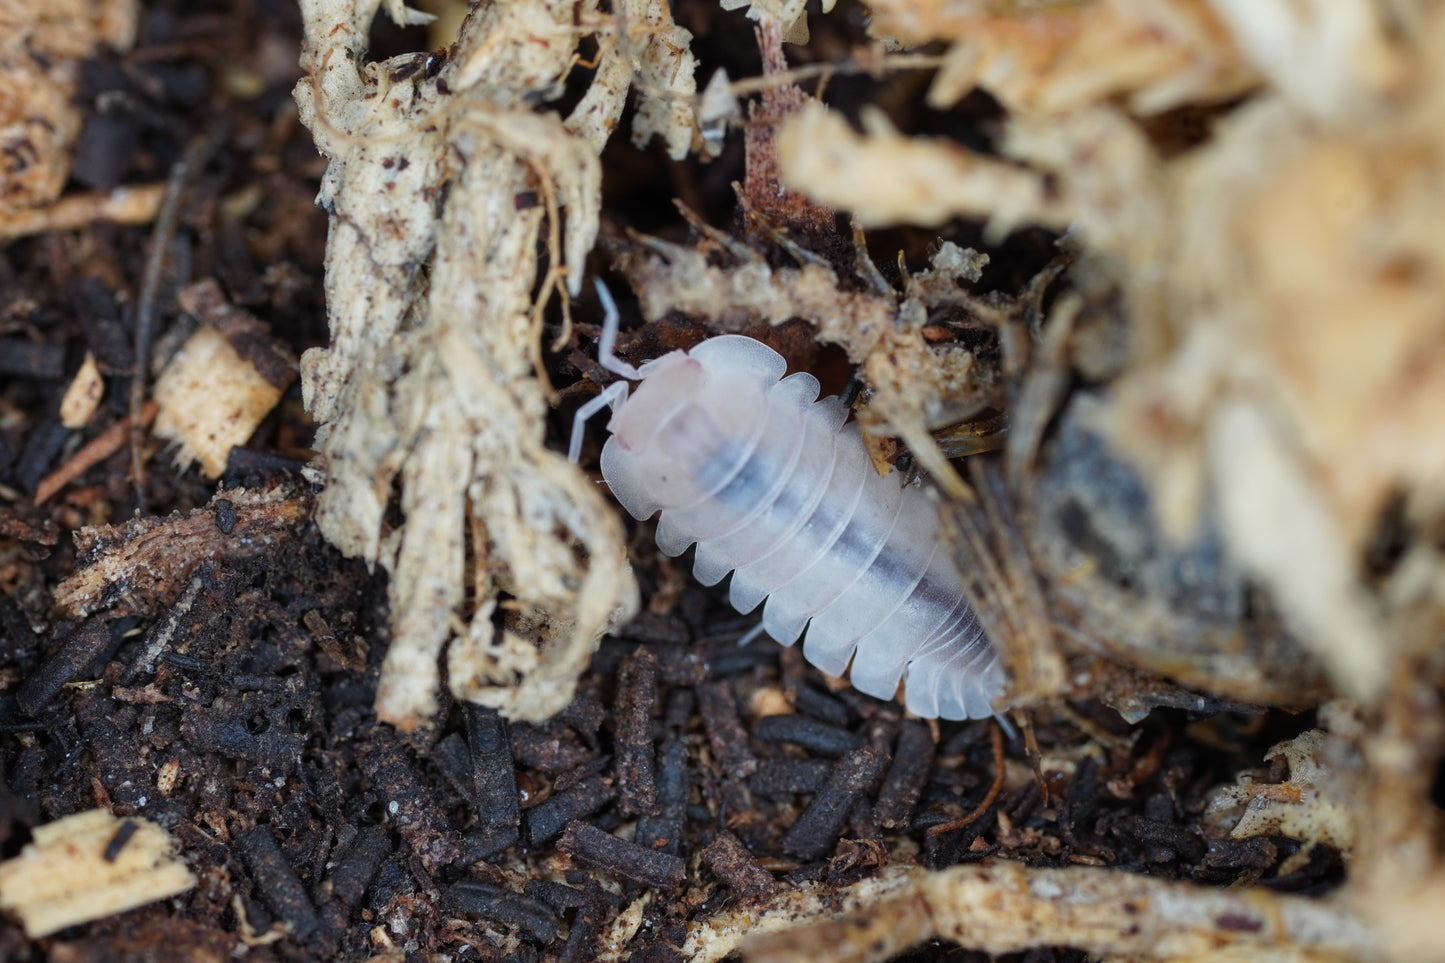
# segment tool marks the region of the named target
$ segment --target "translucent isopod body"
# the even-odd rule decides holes
[[[819,382],[806,372],[785,377],[785,359],[761,342],[732,334],[704,341],[689,352],[675,351],[629,372],[641,382],[629,397],[621,383],[606,401],[614,407],[600,467],[617,500],[639,521],[661,511],[656,541],[663,552],[676,557],[696,542],[695,575],[705,585],[717,584],[731,571],[730,602],[743,614],[763,603],[762,628],[777,641],[791,645],[802,636],[804,657],[825,672],[841,676],[850,665],[853,686],[875,697],[890,699],[905,676],[907,707],[919,716],[955,719],[988,717],[1004,680],[997,659],[964,596],[960,575],[937,535],[937,508],[924,491],[873,471],[856,425],[846,424],[846,407],[836,396],[818,400]]]

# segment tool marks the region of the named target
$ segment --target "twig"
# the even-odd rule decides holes
[[[930,838],[966,827],[986,813],[996,800],[1001,791],[1004,782],[1005,764],[1003,732],[998,722],[993,721],[990,730],[994,771],[994,780],[983,800],[968,814],[960,818],[932,826],[926,832],[926,836]]]
[[[149,356],[153,334],[155,306],[168,251],[177,226],[181,203],[186,189],[194,176],[220,148],[231,129],[231,120],[223,116],[203,134],[194,139],[171,170],[153,230],[137,308],[135,342],[135,371],[132,379],[129,402],[130,446],[133,478],[137,499],[136,512],[142,514],[144,505],[144,477],[141,453],[144,428],[140,415],[145,399]]]
[[[64,464],[39,482],[34,497],[34,504],[39,505],[46,501],[83,473],[116,452],[125,444],[133,419],[129,415],[115,423],[80,449]],[[153,402],[143,405],[140,414],[140,428],[149,425],[157,413],[158,406]]]
[[[729,84],[729,91],[735,96],[742,96],[788,83],[795,83],[816,77],[828,78],[840,74],[846,75],[862,73],[877,75],[886,70],[917,70],[936,69],[945,62],[945,57],[919,54],[898,54],[836,63],[812,64],[781,72],[741,79]]]
[[[155,217],[163,196],[164,186],[157,183],[128,187],[118,187],[111,191],[74,194],[43,207],[0,212],[0,242],[38,234],[79,229],[97,220],[106,220],[121,224],[144,224]]]

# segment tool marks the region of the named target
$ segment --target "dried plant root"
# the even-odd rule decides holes
[[[306,77],[295,90],[302,117],[331,161],[320,201],[333,214],[326,280],[332,343],[302,358],[304,400],[322,425],[316,445],[326,486],[318,501],[318,524],[338,548],[389,569],[393,632],[376,701],[379,717],[404,727],[418,726],[434,712],[444,647],[453,694],[501,709],[513,718],[540,720],[565,707],[598,636],[638,604],[616,515],[579,471],[543,446],[549,390],[541,364],[541,310],[553,292],[581,290],[580,267],[598,232],[601,176],[598,156],[617,122],[635,77],[641,93],[633,140],[661,137],[672,157],[682,157],[695,140],[691,38],[659,0],[627,0],[603,15],[595,1],[475,5],[445,55],[413,54],[371,64],[360,57],[377,4],[347,0],[304,1]],[[593,83],[567,118],[538,107],[559,97],[586,35],[597,35],[599,51]],[[398,491],[405,521],[391,529],[384,515]],[[496,605],[501,591],[514,597],[503,614]],[[390,3],[392,17],[412,16],[400,3]]]
[[[1221,890],[1096,868],[1031,869],[1008,861],[985,866],[960,866],[937,872],[909,871],[886,892],[873,880],[865,911],[839,916],[834,903],[800,901],[765,911],[755,927],[761,934],[743,944],[747,963],[806,963],[817,959],[818,947],[827,946],[833,963],[878,963],[929,940],[941,939],[993,954],[1013,953],[1036,947],[1067,946],[1098,956],[1122,956],[1138,960],[1248,960],[1331,961],[1357,958],[1369,944],[1367,929],[1338,903],[1252,890]]]

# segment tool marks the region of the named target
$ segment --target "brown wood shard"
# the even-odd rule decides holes
[[[120,525],[89,527],[76,532],[77,571],[56,588],[54,608],[64,617],[81,618],[103,609],[111,609],[115,615],[152,614],[174,603],[196,569],[206,560],[221,562],[257,555],[266,550],[278,535],[309,519],[312,500],[281,486],[262,491],[231,489],[220,492],[210,505],[184,514],[136,519]]]

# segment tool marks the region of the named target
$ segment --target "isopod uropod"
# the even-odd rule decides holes
[[[694,574],[703,585],[718,584],[731,570],[730,603],[747,614],[766,598],[760,627],[785,646],[804,636],[804,658],[830,675],[841,676],[849,668],[856,689],[889,700],[906,675],[906,707],[919,716],[956,719],[988,717],[1003,684],[1002,669],[965,597],[959,573],[937,537],[937,509],[925,492],[873,471],[856,424],[846,424],[847,408],[837,396],[817,400],[820,383],[806,372],[785,376],[785,359],[761,342],[735,334],[716,337],[634,367],[613,356],[618,317],[607,291],[598,285],[607,313],[598,356],[604,368],[641,383],[629,398],[627,381],[617,381],[578,411],[569,456],[577,460],[584,421],[607,404],[613,408],[600,464],[605,479],[618,501],[639,521],[661,511],[655,538],[661,551],[675,557],[696,542]]]

